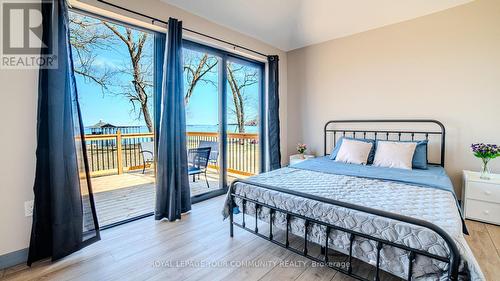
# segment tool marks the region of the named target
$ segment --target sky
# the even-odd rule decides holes
[[[101,121],[121,126],[132,125],[144,126],[145,122],[142,116],[138,119],[138,113],[140,109],[136,104],[137,111],[133,111],[132,104],[122,95],[102,91],[100,86],[94,82],[84,79],[82,75],[76,74],[76,79],[84,126],[91,126]],[[186,109],[187,125],[218,125],[218,88],[210,83],[198,82]],[[128,50],[122,41],[116,41],[111,48],[99,49],[93,48],[92,51],[95,55],[94,66],[96,74],[106,68],[118,70],[130,61]],[[245,102],[246,120],[251,120],[256,118],[258,114],[258,83],[245,89],[247,98]],[[236,119],[231,110],[234,106],[232,96],[228,86],[227,104],[229,108],[228,113],[228,123],[235,123]],[[113,76],[113,82],[119,84],[131,83],[132,77],[128,74],[118,73]],[[146,57],[153,57],[153,35],[147,38],[144,51]],[[207,80],[218,81],[218,73],[207,74]],[[114,92],[118,92],[122,88],[113,86],[109,88]],[[150,111],[153,116],[152,99],[150,99]],[[73,51],[74,62],[77,63],[75,51]],[[185,53],[194,52],[185,49]],[[152,74],[148,80],[153,81]],[[153,88],[149,88],[150,93]]]

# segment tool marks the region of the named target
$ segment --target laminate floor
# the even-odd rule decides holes
[[[147,218],[102,231],[102,240],[57,262],[44,261],[37,263],[30,268],[20,265],[0,271],[0,279],[8,281],[27,280],[322,280],[327,281],[354,280],[345,275],[324,267],[316,266],[313,262],[236,227],[234,239],[229,237],[228,221],[223,221],[220,212],[225,198],[221,196],[193,205],[192,211],[177,222],[156,221],[151,218]],[[500,280],[500,227],[476,222],[467,221],[471,234],[466,238],[489,281]],[[368,272],[373,269],[365,268]]]

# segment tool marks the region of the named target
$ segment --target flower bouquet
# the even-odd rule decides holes
[[[298,153],[301,155],[302,159],[305,159],[304,154],[307,149],[307,145],[306,144],[298,143],[296,148]]]
[[[490,160],[500,156],[500,149],[497,145],[493,144],[475,143],[477,144],[472,144],[471,147],[473,153],[475,157],[479,158],[482,160],[481,179],[490,179],[490,175],[489,171],[488,164]]]

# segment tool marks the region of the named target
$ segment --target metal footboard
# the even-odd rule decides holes
[[[233,237],[234,233],[234,226],[244,229],[256,235],[293,252],[317,262],[323,263],[329,267],[359,280],[370,280],[358,275],[353,272],[352,261],[353,242],[356,237],[361,237],[376,242],[377,247],[376,268],[374,280],[380,280],[380,253],[384,245],[390,246],[404,250],[408,252],[408,275],[406,280],[412,280],[413,262],[417,255],[425,256],[448,264],[448,276],[449,280],[457,280],[460,258],[458,249],[452,238],[441,228],[429,222],[397,214],[375,209],[365,207],[295,191],[253,182],[239,179],[237,179],[230,185],[229,196],[230,236]],[[439,256],[423,250],[414,248],[399,244],[383,239],[314,219],[254,200],[234,193],[234,188],[237,183],[245,183],[265,189],[276,191],[321,202],[378,216],[426,228],[436,233],[444,240],[448,247],[449,251],[449,257]],[[335,265],[329,262],[328,253],[329,248],[328,239],[331,230],[336,230],[348,233],[350,242],[347,269]],[[308,231],[311,224],[321,225],[325,227],[325,244],[320,246],[324,249],[323,259],[308,254]],[[290,222],[292,217],[303,219],[305,224],[304,241],[304,248],[301,250],[291,247],[290,248],[289,235]],[[274,239],[272,229],[276,211],[286,215],[286,229],[285,244]],[[268,234],[260,233],[258,227],[258,211],[261,207],[270,209],[269,222],[270,228]],[[249,203],[255,204],[255,228],[251,229],[246,226],[245,219],[246,204]],[[240,223],[234,221],[233,209],[235,205],[235,198],[242,199],[242,222]]]

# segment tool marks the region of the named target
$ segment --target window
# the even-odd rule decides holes
[[[108,226],[152,214],[154,207],[154,129],[155,125],[154,78],[155,61],[154,56],[155,33],[122,23],[112,22],[93,16],[70,11],[70,35],[76,80],[85,131],[87,150],[98,219],[101,226]],[[261,126],[264,64],[231,54],[221,50],[184,40],[184,80],[187,127],[188,158],[197,149],[210,147],[210,155],[204,172],[190,175],[190,184],[193,203],[226,192],[228,183],[237,178],[250,176],[260,172],[262,165],[262,130]]]
[[[154,211],[154,173],[151,165],[154,135],[153,108],[154,34],[129,26],[70,11],[70,35],[76,82],[85,130],[88,157],[98,220],[101,226],[112,225],[121,221],[149,214]]]
[[[194,175],[191,185],[191,194],[196,197],[207,193],[217,195],[226,191],[227,186],[233,179],[250,176],[260,172],[262,158],[261,154],[262,134],[261,118],[262,114],[263,64],[236,56],[221,50],[184,40],[184,51],[185,99],[186,103],[188,148],[210,147],[211,151],[207,174],[207,187],[203,181],[203,177],[199,182]]]

